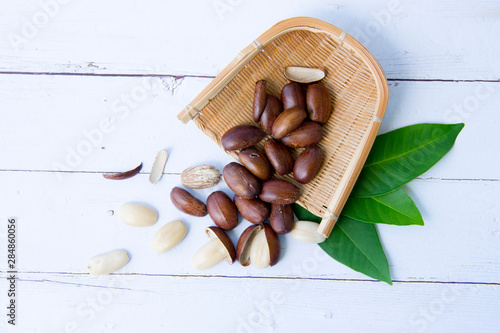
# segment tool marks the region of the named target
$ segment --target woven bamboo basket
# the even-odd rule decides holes
[[[297,203],[323,219],[318,228],[318,232],[328,237],[351,191],[367,157],[380,126],[388,100],[388,85],[384,74],[379,64],[367,50],[356,40],[338,28],[321,20],[305,17],[298,17],[281,21],[261,35],[240,53],[177,117],[184,123],[191,120],[209,137],[221,147],[221,137],[228,129],[241,124],[255,124],[252,119],[252,108],[255,83],[259,80],[267,80],[267,92],[279,97],[284,85],[289,82],[283,74],[285,66],[296,66],[320,68],[325,70],[326,76],[321,82],[329,89],[332,100],[333,111],[329,120],[323,127],[323,137],[319,145],[325,155],[320,171],[312,181],[304,185],[297,183],[290,175],[283,177],[301,188],[301,195]],[[238,159],[238,152],[227,153]],[[264,140],[257,145],[262,149]],[[296,155],[301,151],[294,151]]]

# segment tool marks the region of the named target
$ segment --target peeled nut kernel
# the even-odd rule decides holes
[[[323,155],[321,149],[316,146],[311,146],[313,147],[306,148],[297,158],[294,165],[293,172],[294,179],[300,183],[305,184],[312,180],[316,175],[321,167]]]
[[[220,179],[220,174],[219,170],[210,165],[204,164],[185,169],[181,174],[181,182],[185,187],[193,189],[201,189],[208,188],[214,186],[219,183]]]
[[[270,178],[272,174],[272,170],[271,165],[269,161],[264,152],[252,147],[253,148],[247,148],[240,151],[239,156],[240,162],[253,174],[260,179],[265,180]]]
[[[309,83],[319,81],[325,77],[325,73],[322,69],[316,68],[299,67],[295,66],[290,66],[285,68],[284,73],[285,77],[292,81],[302,83]]]
[[[321,141],[322,136],[322,132],[321,125],[318,123],[310,121],[305,121],[296,129],[282,139],[282,143],[289,147],[298,148],[303,148],[314,145]]]
[[[223,176],[226,183],[231,190],[237,195],[243,198],[250,199],[257,197],[261,189],[260,183],[256,177],[242,165],[235,162],[231,162],[224,167],[223,172]]]
[[[293,228],[294,224],[294,216],[293,209],[291,205],[279,205],[273,204],[271,209],[270,220],[270,224],[272,228],[276,233],[281,234],[286,234],[290,232]]]
[[[114,250],[109,252],[96,256],[88,260],[87,264],[87,268],[90,274],[97,275],[109,274],[119,270],[129,262],[129,257],[126,251],[122,250]]]
[[[250,261],[254,267],[263,268],[274,265],[278,262],[280,255],[280,242],[277,235],[268,224],[264,224],[262,225],[255,225],[251,226],[244,231],[240,237],[237,247],[237,256],[238,260],[242,266],[248,266]]]
[[[299,198],[300,194],[300,189],[296,186],[288,181],[275,179],[270,179],[262,184],[262,190],[259,196],[260,200],[274,204],[281,204],[281,205],[294,203]]]
[[[259,122],[262,113],[265,107],[267,98],[266,91],[266,81],[264,80],[259,80],[261,81],[257,81],[255,88],[253,106],[253,119],[255,122]]]
[[[323,84],[315,83],[308,87],[306,98],[307,102],[307,107],[310,119],[313,121],[323,124],[327,122],[330,116],[332,110],[330,94],[328,90]]]
[[[302,110],[306,110],[306,103],[304,90],[300,84],[295,82],[292,82],[285,85],[282,90],[281,96],[284,109],[290,109],[288,108],[298,107],[302,109]]]
[[[143,227],[150,226],[155,224],[158,218],[158,213],[152,208],[148,206],[142,204],[136,203],[126,203],[121,206],[118,210],[118,216],[120,221],[125,224],[132,226]]]
[[[234,150],[238,150],[246,148],[253,146],[259,142],[263,137],[263,132],[258,128],[254,126],[250,125],[240,125],[235,127],[234,127],[225,132],[221,139],[221,144],[225,150],[230,151]]]
[[[180,220],[175,220],[165,225],[157,231],[152,240],[152,247],[155,252],[159,253],[163,253],[171,249],[181,242],[187,232],[187,228],[185,224]]]
[[[242,217],[252,223],[256,224],[260,224],[266,221],[270,214],[270,210],[267,204],[261,200],[257,198],[253,199],[245,199],[235,195],[234,197],[234,201],[237,208]]]
[[[296,221],[294,227],[290,233],[291,237],[299,241],[310,243],[320,243],[326,240],[326,237],[321,234],[317,233],[318,226],[319,224],[314,222],[308,221]]]
[[[231,199],[225,192],[221,191],[216,191],[209,195],[207,199],[207,209],[209,214],[211,218],[218,227],[224,230],[230,230],[236,227],[238,223],[238,212],[236,207],[234,203]]]
[[[172,202],[176,208],[185,213],[191,215],[195,216],[202,217],[207,215],[207,209],[205,204],[191,195],[190,193],[185,190],[178,187],[174,187],[171,192],[170,195]]]
[[[301,124],[307,116],[307,113],[302,109],[297,107],[293,107],[295,108],[286,109],[277,117],[273,125],[272,130],[272,134],[276,139],[280,139],[284,137],[300,126]]]
[[[282,104],[278,98],[269,94],[266,101],[266,105],[260,119],[260,124],[265,133],[270,134],[272,133],[272,127],[276,119],[283,110]]]
[[[217,227],[207,227],[206,232],[207,236],[212,240],[197,251],[192,260],[192,264],[196,270],[201,270],[209,268],[215,265],[224,259],[231,265],[234,261],[236,256],[236,252],[233,243],[224,231]]]
[[[291,172],[293,168],[294,162],[292,155],[288,148],[280,142],[276,141],[272,139],[268,139],[264,144],[264,148],[267,156],[270,162],[276,171],[280,175],[285,175]]]

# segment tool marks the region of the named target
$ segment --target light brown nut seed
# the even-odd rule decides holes
[[[256,224],[260,224],[266,221],[270,214],[270,210],[267,204],[261,200],[257,198],[253,199],[245,199],[235,195],[234,197],[234,201],[237,208],[242,217],[252,223]]]
[[[304,110],[297,107],[284,110],[277,118],[274,123],[272,129],[272,134],[276,139],[280,139],[284,137],[300,126],[304,120],[307,116],[307,114]]]
[[[283,110],[282,104],[278,98],[269,94],[267,97],[266,105],[260,119],[260,124],[265,133],[270,134],[272,133],[272,127],[276,119]]]
[[[261,192],[259,196],[261,200],[274,204],[290,204],[296,202],[300,195],[300,189],[296,186],[288,181],[275,179],[271,179],[263,183]]]
[[[210,165],[204,164],[185,169],[181,174],[181,182],[185,187],[193,189],[201,189],[208,188],[214,186],[219,183],[220,179],[220,174],[219,170]]]

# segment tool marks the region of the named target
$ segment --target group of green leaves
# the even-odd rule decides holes
[[[413,225],[425,225],[422,217],[414,202],[401,187],[428,170],[442,158],[452,147],[464,124],[417,124],[402,128],[377,136],[369,155],[352,192],[329,238],[318,245],[332,258],[355,270],[375,279],[392,284],[388,262],[377,232],[376,223],[404,226]],[[295,203],[294,211],[299,220],[320,222],[321,218],[314,215]]]

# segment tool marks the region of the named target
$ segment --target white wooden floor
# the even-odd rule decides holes
[[[330,1],[197,0],[191,1],[0,0],[0,304],[1,332],[500,332],[500,145],[500,1],[407,1],[399,0],[377,1],[348,0]],[[317,247],[282,237],[283,254],[278,266],[263,270],[222,263],[202,273],[191,268],[191,257],[205,241],[203,228],[211,224],[209,217],[193,218],[176,211],[169,199],[170,189],[180,183],[179,173],[188,166],[206,163],[222,168],[231,159],[193,125],[182,125],[175,116],[240,50],[277,21],[294,16],[313,16],[334,24],[363,42],[380,62],[390,82],[390,99],[381,132],[420,122],[466,123],[452,151],[436,166],[406,187],[423,214],[426,227],[378,227],[389,260],[394,286],[373,281],[330,259]],[[7,325],[7,217],[18,217],[18,239],[17,326]],[[157,225],[139,230],[121,224],[113,211],[127,201],[143,201],[157,208],[160,215]],[[85,263],[92,255],[118,248],[129,250],[131,262],[111,276],[93,277],[86,274]],[[166,223],[180,217],[189,227],[187,238],[170,252],[158,256],[149,246],[154,232]],[[148,172],[159,148],[170,150],[165,176],[156,186],[148,183]],[[141,161],[145,164],[140,176],[119,183],[104,179],[101,172],[131,169]],[[243,223],[230,234],[234,241],[247,224]],[[212,190],[198,192],[205,198]]]

